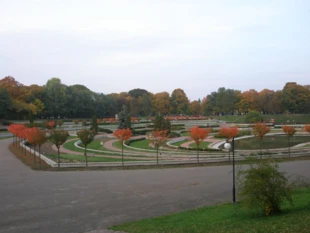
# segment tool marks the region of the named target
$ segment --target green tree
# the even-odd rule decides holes
[[[64,116],[67,112],[67,106],[68,101],[66,93],[66,86],[62,84],[60,79],[58,78],[53,78],[49,80],[48,80],[45,86],[46,98],[45,102],[46,110],[47,115],[52,116],[56,118],[59,116]]]
[[[94,131],[89,130],[85,129],[82,130],[77,132],[77,135],[83,144],[84,148],[84,154],[86,163],[86,167],[88,167],[87,150],[87,146],[93,141],[96,134],[96,132]]]
[[[263,121],[263,117],[260,112],[256,111],[249,111],[247,115],[246,116],[245,121],[248,123],[262,122]]]
[[[49,139],[57,148],[58,154],[57,152],[58,157],[57,155],[58,166],[58,170],[60,170],[60,152],[59,150],[60,146],[64,144],[67,140],[69,136],[69,133],[66,131],[62,129],[58,130],[54,129],[50,132]]]
[[[254,160],[254,162],[249,165],[249,169],[245,170],[239,170],[238,174],[239,186],[239,194],[242,199],[243,197],[243,202],[247,208],[262,212],[267,216],[275,214],[281,212],[281,205],[285,199],[286,200],[293,205],[292,193],[293,183],[290,183],[288,178],[285,172],[280,172],[278,169],[278,164],[274,161],[270,160]]]
[[[282,91],[282,101],[284,109],[292,113],[308,113],[310,112],[310,108],[309,104],[310,100],[310,90],[303,86],[299,85],[298,84],[294,82],[289,82],[291,83],[286,83]]]
[[[91,128],[90,129],[96,133],[98,133],[98,130],[97,117],[95,114],[93,114],[91,124]]]
[[[12,103],[9,95],[6,88],[1,88],[0,91],[0,118],[5,118],[8,114],[9,109],[12,107]]]
[[[183,89],[178,88],[173,91],[170,98],[170,102],[172,107],[172,113],[177,114],[187,114],[189,111],[189,101]]]
[[[126,105],[123,105],[122,109],[123,110],[119,112],[118,118],[119,124],[118,128],[121,129],[131,128],[131,120],[129,120],[128,115],[128,110]]]

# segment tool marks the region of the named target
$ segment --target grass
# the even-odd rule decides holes
[[[131,143],[130,144],[131,147],[141,148],[142,149],[155,150],[154,148],[150,147],[149,146],[150,141],[146,139],[143,140],[135,141]]]
[[[287,115],[283,114],[278,114],[274,115],[270,114],[271,115],[262,115],[263,117],[265,122],[270,122],[271,118],[275,119],[275,124],[289,123],[304,124],[308,124],[310,120],[310,115],[308,114],[291,114]],[[217,120],[221,120],[229,122],[240,123],[245,123],[245,119],[246,117],[245,115],[241,115],[233,116],[229,115],[227,116],[213,116],[213,119]]]
[[[205,207],[184,212],[131,222],[109,228],[113,230],[124,231],[130,233],[201,233],[210,232],[242,232],[246,233],[251,232],[262,232],[266,233],[271,232],[285,232],[289,233],[294,232],[309,232],[310,226],[310,191],[307,189],[301,189],[293,194],[294,206],[292,207],[286,203],[283,207],[283,212],[278,215],[267,217],[249,211],[243,208],[241,204],[224,204],[216,206]]]
[[[210,142],[206,142],[205,141],[201,142],[201,144],[199,146],[199,148],[208,148],[208,145],[212,143]],[[190,144],[189,147],[193,148],[197,148],[195,141],[194,143]]]
[[[284,148],[288,147],[288,142],[287,137],[285,136],[267,136],[263,138],[262,145],[262,149],[269,149]],[[252,138],[247,138],[240,140],[235,140],[235,148],[238,149],[245,149],[243,150],[252,149],[260,149],[259,142],[259,140],[255,137],[250,137]],[[290,143],[289,145],[292,146],[302,143],[306,142],[310,142],[310,136],[294,136],[290,138]]]
[[[60,158],[69,162],[85,162],[85,156],[81,155],[64,154],[60,154]],[[94,157],[88,156],[88,162],[121,162],[121,158],[114,158],[98,157]],[[57,154],[50,154],[46,156],[48,156],[56,161],[57,159]],[[124,161],[136,161],[138,160],[126,159],[126,156],[124,156]],[[92,153],[87,153],[90,154]]]
[[[189,141],[190,140],[185,140],[171,144],[174,146],[180,146],[185,143]]]

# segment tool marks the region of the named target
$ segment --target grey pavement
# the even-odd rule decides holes
[[[39,171],[33,171],[23,164],[8,151],[7,146],[12,140],[6,139],[0,141],[0,233],[28,233],[39,232],[68,233],[72,232],[76,233],[95,232],[99,233],[111,232],[103,230],[113,225],[126,222],[180,211],[198,207],[231,201],[232,179],[231,166],[164,169],[101,171],[69,171],[65,172]],[[310,178],[310,160],[285,163],[280,164],[281,169],[293,174],[303,175]]]

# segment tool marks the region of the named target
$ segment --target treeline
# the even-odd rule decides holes
[[[185,92],[181,89],[175,89],[170,95],[168,92],[152,93],[142,89],[134,89],[127,92],[106,94],[93,92],[83,85],[76,85],[68,86],[63,84],[59,78],[52,78],[43,86],[34,85],[27,86],[20,83],[10,76],[8,76],[0,80],[0,118],[20,119],[31,118],[89,118],[95,114],[99,117],[113,117],[122,110],[124,104],[127,108],[130,116],[153,116],[157,113],[164,115],[212,115],[245,114],[252,110],[258,111],[267,114],[278,114],[286,112],[293,113],[310,113],[310,85],[303,86],[293,82],[285,85],[282,90],[272,91],[274,90],[265,89],[259,92],[253,89],[243,92],[222,87],[208,95],[204,98],[190,102]]]

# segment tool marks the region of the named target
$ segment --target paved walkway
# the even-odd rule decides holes
[[[32,171],[8,151],[7,146],[13,139],[0,140],[0,185],[1,189],[0,196],[0,233],[31,233],[35,232],[46,233],[76,233],[95,232],[106,233],[105,229],[110,226],[126,222],[185,210],[230,201],[232,183],[231,166],[178,168],[172,169],[128,170],[106,171],[74,171],[68,172]],[[280,164],[280,168],[291,174],[299,174],[310,178],[310,160],[306,161],[298,161]]]

